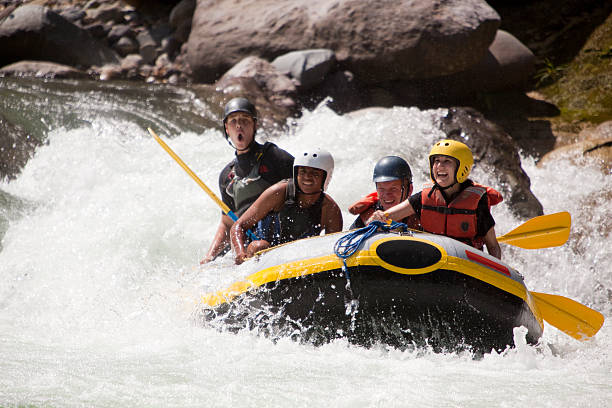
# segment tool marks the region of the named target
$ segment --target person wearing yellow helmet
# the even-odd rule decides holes
[[[429,158],[430,177],[434,183],[433,187],[424,189],[407,200],[386,211],[376,211],[368,221],[368,223],[374,220],[385,221],[389,219],[398,220],[417,213],[424,231],[448,236],[480,249],[486,245],[488,253],[501,259],[501,249],[497,241],[494,228],[495,222],[490,212],[490,206],[502,202],[501,194],[491,188],[477,184],[468,178],[474,162],[471,150],[464,143],[447,139],[436,143],[430,151]]]

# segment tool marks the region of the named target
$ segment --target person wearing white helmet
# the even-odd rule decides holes
[[[240,264],[258,251],[287,242],[307,237],[318,235],[323,231],[330,233],[341,231],[343,223],[341,210],[332,198],[325,192],[332,178],[334,166],[333,156],[325,150],[318,148],[301,152],[296,156],[293,167],[293,177],[282,181],[267,189],[245,212],[234,224],[231,230],[231,239],[235,254],[235,264]],[[271,221],[266,225],[258,224],[257,235],[263,239],[247,243],[246,231],[264,219]],[[270,213],[274,217],[267,217]]]
[[[258,119],[255,107],[247,98],[238,97],[232,99],[225,105],[223,120],[223,130],[225,138],[235,151],[235,158],[223,168],[219,177],[219,186],[222,200],[238,217],[249,207],[265,189],[282,180],[291,177],[294,158],[289,153],[269,141],[262,145],[255,140]],[[222,213],[220,222],[207,254],[200,263],[204,264],[227,252],[230,246],[230,229],[233,224],[232,218]]]
[[[434,145],[429,153],[430,176],[435,185],[413,195],[407,200],[385,211],[375,211],[368,221],[368,224],[374,220],[385,221],[389,219],[397,220],[414,214],[418,215],[424,231],[451,237],[479,249],[483,249],[485,245],[489,254],[501,259],[501,249],[496,237],[494,228],[495,222],[490,212],[490,207],[502,201],[501,194],[492,188],[477,184],[468,178],[474,162],[472,153],[468,146],[456,140],[442,140]]]

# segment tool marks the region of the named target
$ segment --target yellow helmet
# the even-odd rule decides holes
[[[469,147],[463,143],[453,140],[447,139],[438,142],[433,146],[429,154],[430,168],[430,177],[435,182],[432,171],[433,165],[433,158],[437,155],[442,155],[451,157],[458,161],[457,170],[455,176],[456,182],[461,183],[467,179],[474,162],[472,153]]]

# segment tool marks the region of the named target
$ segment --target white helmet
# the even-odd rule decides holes
[[[326,150],[319,148],[314,148],[306,151],[302,151],[296,155],[293,167],[293,173],[294,179],[297,183],[297,175],[296,168],[300,166],[320,169],[326,172],[326,173],[323,185],[323,191],[326,191],[329,184],[332,178],[334,166],[334,160],[331,154]]]

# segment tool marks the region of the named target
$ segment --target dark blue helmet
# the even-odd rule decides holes
[[[412,184],[412,172],[407,162],[399,156],[386,156],[378,161],[374,168],[373,177],[373,182],[383,182],[395,180],[405,180]]]

